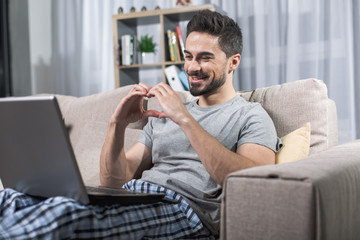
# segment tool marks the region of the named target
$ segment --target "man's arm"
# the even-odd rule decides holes
[[[271,149],[257,144],[247,143],[240,145],[235,153],[226,148],[212,136],[208,133],[191,117],[189,118],[184,118],[181,124],[179,124],[195,150],[203,164],[213,179],[218,183],[222,185],[227,175],[235,171],[251,167],[275,163],[275,153]]]
[[[110,121],[106,139],[101,152],[100,163],[100,182],[102,186],[115,187],[120,187],[129,180],[140,177],[142,172],[143,171],[151,167],[151,149],[139,142],[135,144],[125,152],[124,149],[124,137],[125,129],[117,124]]]
[[[129,123],[134,122],[147,117],[152,116],[156,117],[159,113],[156,111],[145,111],[142,106],[144,96],[146,96],[151,87],[141,83],[134,86],[130,92],[120,103],[116,109],[110,120],[107,135],[101,152],[100,161],[100,181],[102,186],[120,187],[128,181],[139,176],[143,170],[151,167],[151,151],[148,147],[141,143],[137,143],[125,153],[124,148],[124,142],[125,130]]]
[[[175,92],[171,88],[164,84],[160,84],[150,90],[150,95],[156,96],[160,104],[163,111],[159,117],[167,117],[171,119],[180,126],[208,172],[213,179],[218,183],[222,185],[227,175],[235,171],[255,166],[275,163],[275,153],[269,148],[256,144],[245,143],[240,146],[235,153],[225,147],[212,136],[202,128],[199,124],[191,115],[187,110]]]

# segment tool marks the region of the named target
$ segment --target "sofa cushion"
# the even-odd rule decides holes
[[[97,186],[100,184],[99,171],[100,173],[99,163],[101,151],[103,145],[106,137],[107,129],[108,124],[104,122],[98,121],[88,121],[82,128],[79,138],[78,142],[74,149],[75,154],[80,170],[83,179],[86,185],[93,186]],[[124,148],[126,150],[135,143],[140,136],[142,130],[138,129],[127,128],[125,132],[125,144]]]
[[[106,131],[108,124],[104,122],[98,121],[87,121],[82,128],[79,137],[78,141],[74,148],[74,151],[82,177],[86,185],[95,186],[100,185],[99,174],[99,162],[101,150],[103,144],[106,136],[107,131]]]
[[[276,155],[276,164],[296,161],[304,158],[309,155],[310,145],[310,138],[311,128],[310,123],[306,123],[305,125],[293,131],[285,136],[281,138],[282,142],[282,146],[280,150]]]
[[[310,121],[312,130],[311,133],[310,154],[324,150],[329,147],[329,136],[330,122],[328,118],[328,104],[327,88],[323,81],[315,79],[305,79],[273,86],[262,88],[247,92],[242,93],[242,96],[249,101],[254,102],[259,102],[268,113],[274,122],[279,137],[283,136]],[[336,118],[332,120],[336,122]]]

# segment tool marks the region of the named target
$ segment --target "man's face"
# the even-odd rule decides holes
[[[205,33],[193,32],[189,34],[186,40],[185,61],[184,67],[188,77],[191,94],[195,96],[204,95],[208,95],[217,92],[224,84],[226,82],[227,72],[226,68],[228,61],[224,52],[220,48],[218,42],[218,38]]]

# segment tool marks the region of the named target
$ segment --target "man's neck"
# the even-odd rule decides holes
[[[207,95],[203,95],[199,97],[198,105],[201,107],[207,107],[216,105],[221,104],[230,100],[236,96],[236,92],[233,88],[226,91],[220,91],[213,94]]]

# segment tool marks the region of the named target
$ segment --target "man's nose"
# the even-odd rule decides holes
[[[199,62],[195,60],[190,60],[192,61],[188,62],[188,66],[187,71],[190,72],[196,72],[200,70],[201,68],[200,64]]]

